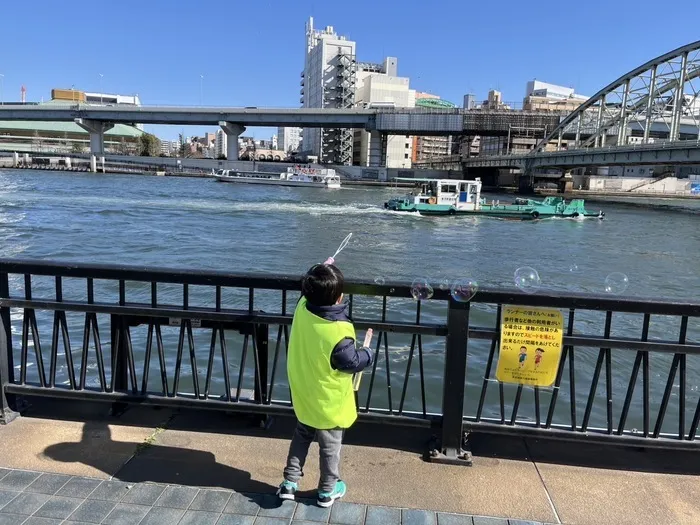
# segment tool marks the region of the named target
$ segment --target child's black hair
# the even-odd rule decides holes
[[[308,302],[316,306],[328,306],[335,305],[341,297],[344,285],[344,277],[341,271],[335,265],[317,264],[310,268],[302,280],[302,295],[306,298]]]

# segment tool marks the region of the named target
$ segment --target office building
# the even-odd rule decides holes
[[[303,108],[351,108],[354,104],[355,82],[355,42],[337,34],[332,26],[328,26],[323,30],[316,30],[313,26],[313,17],[306,23],[306,47],[304,69],[301,75],[301,103]],[[353,134],[351,129],[323,128],[308,128],[303,130],[303,138],[304,152],[318,158],[322,163],[347,164],[352,163]]]
[[[291,127],[279,127],[277,136],[278,148],[286,152],[298,152],[301,142],[301,128]]]
[[[463,98],[463,108],[471,110],[472,109],[476,109],[477,107],[476,100],[476,96],[473,94],[466,94]]]
[[[413,108],[416,104],[416,91],[409,88],[409,78],[397,76],[397,64],[398,60],[394,57],[388,57],[382,64],[358,63],[355,97],[355,102],[357,107],[398,107]],[[391,135],[386,139],[386,156],[382,161],[385,166],[391,168],[410,168],[412,164],[413,141],[411,137]],[[363,130],[355,130],[354,147],[354,164],[364,166],[369,165],[370,134]]]
[[[575,110],[589,98],[575,93],[573,88],[565,87],[534,80],[527,82],[526,93],[523,102],[523,109],[529,111],[555,111],[570,112]]]

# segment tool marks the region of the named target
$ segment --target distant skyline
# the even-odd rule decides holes
[[[4,101],[19,101],[21,85],[27,88],[27,101],[49,100],[51,88],[70,88],[128,95],[138,94],[143,104],[227,106],[299,107],[299,76],[304,61],[304,24],[310,15],[319,29],[331,24],[338,33],[357,42],[357,60],[378,62],[387,56],[399,57],[399,75],[409,77],[413,89],[430,92],[461,106],[464,93],[475,93],[477,100],[485,99],[490,88],[501,91],[505,102],[521,103],[527,81],[535,79],[575,88],[576,92],[589,96],[621,75],[656,56],[698,39],[699,4],[689,2],[675,19],[656,2],[623,0],[614,3],[595,0],[582,4],[543,5],[513,1],[475,4],[454,0],[415,5],[393,0],[375,1],[357,0],[350,5],[312,0],[271,0],[254,3],[216,0],[203,4],[179,4],[123,0],[102,9],[95,1],[77,0],[65,4],[49,0],[27,0],[22,6],[22,23],[4,23],[0,36],[0,71]],[[165,139],[175,139],[183,128],[160,126],[146,128]],[[273,128],[253,128],[247,132],[259,138],[269,138]],[[198,134],[213,128],[186,128],[186,135]],[[654,12],[663,17],[663,24],[649,24]]]

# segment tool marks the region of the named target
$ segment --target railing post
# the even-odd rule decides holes
[[[129,388],[128,379],[127,343],[123,326],[126,321],[121,315],[110,315],[111,339],[111,353],[112,351],[111,367],[113,392],[128,392]],[[111,411],[112,415],[119,415],[125,411],[127,407],[126,403],[115,402],[112,405]]]
[[[450,299],[448,305],[447,330],[443,387],[442,418],[442,430],[439,447],[430,450],[428,459],[433,462],[471,466],[472,462],[471,453],[466,449],[466,441],[463,430],[464,399],[466,384],[466,372],[470,303],[461,303]]]
[[[0,424],[7,424],[16,418],[18,414],[14,409],[14,396],[5,393],[5,385],[14,382],[14,373],[13,354],[11,340],[11,324],[10,311],[9,307],[2,307],[0,310]],[[9,298],[9,277],[7,273],[2,273],[0,276],[0,298]]]
[[[255,325],[255,331],[254,336],[258,357],[255,364],[256,368],[255,375],[254,402],[261,404],[269,403],[268,394],[268,357],[269,359],[268,348],[269,328],[267,324]]]

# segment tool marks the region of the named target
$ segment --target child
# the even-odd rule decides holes
[[[283,480],[276,494],[282,499],[294,500],[311,442],[316,438],[320,451],[320,478],[318,486],[318,505],[327,508],[346,493],[347,486],[339,477],[340,451],[344,430],[350,427],[357,417],[352,381],[353,375],[371,365],[374,357],[370,348],[356,348],[354,328],[347,312],[348,305],[343,302],[344,275],[333,264],[317,264],[310,269],[302,280],[302,295],[294,314],[288,352],[287,367],[294,411],[298,421],[291,443]]]

